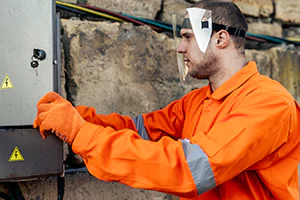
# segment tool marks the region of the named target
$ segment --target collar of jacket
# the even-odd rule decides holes
[[[247,65],[240,70],[224,83],[216,90],[213,93],[209,84],[206,94],[208,98],[216,100],[219,100],[227,96],[238,88],[242,85],[249,79],[254,75],[259,73],[257,69],[256,63],[254,61],[250,61],[252,62],[247,63]]]

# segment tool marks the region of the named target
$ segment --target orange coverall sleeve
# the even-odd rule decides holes
[[[80,115],[88,122],[106,127],[108,126],[116,130],[128,129],[132,130],[136,132],[144,139],[148,140],[157,141],[164,136],[169,136],[176,139],[181,138],[182,129],[184,121],[184,117],[183,104],[185,97],[182,98],[171,103],[166,107],[160,110],[146,114],[140,115],[133,119],[127,116],[123,116],[119,114],[115,113],[110,114],[106,115],[100,114],[96,114],[96,110],[92,107],[80,106],[75,106]]]
[[[117,181],[132,187],[137,188],[149,189],[169,193],[186,197],[195,197],[197,193],[196,187],[187,163],[186,163],[181,141],[176,141],[169,137],[163,137],[157,142],[142,139],[136,132],[128,129],[117,131],[109,127],[104,127],[86,122],[75,137],[72,147],[74,152],[82,157],[89,172],[94,176],[101,180],[108,181]]]
[[[88,122],[106,127],[107,126],[108,126],[116,130],[129,129],[136,131],[135,125],[133,121],[130,117],[121,115],[116,113],[112,113],[107,115],[101,114],[97,114],[95,108],[81,105],[75,107],[78,112],[85,121]]]

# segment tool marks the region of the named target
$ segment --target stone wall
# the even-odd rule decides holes
[[[201,87],[208,82],[194,80],[188,77],[185,83],[181,84],[179,80],[174,41],[163,33],[158,33],[147,27],[137,26],[127,23],[98,22],[61,19],[62,35],[63,68],[64,76],[62,77],[64,96],[75,105],[83,104],[95,107],[99,113],[107,113],[116,112],[133,117],[140,113],[144,113],[161,108],[195,88]],[[241,9],[247,17],[249,24],[249,33],[263,34],[281,37],[285,36],[292,37],[299,37],[300,33],[299,24],[300,20],[299,11],[300,0],[233,0]],[[176,198],[165,194],[137,189],[133,189],[118,183],[106,183],[98,180],[87,173],[66,174],[65,200],[91,200],[96,199],[119,200],[152,199],[157,200]],[[298,49],[292,46],[284,45],[261,49],[257,46],[246,51],[247,60],[257,60],[260,72],[281,82],[300,103],[299,89],[300,81],[300,58]],[[195,0],[127,0],[125,5],[122,0],[72,0],[73,3],[82,3],[99,7],[140,17],[161,20],[170,22],[171,13],[177,13],[182,19],[185,13],[184,8],[189,7]],[[40,180],[28,181],[19,183],[25,199],[57,199],[56,177]],[[69,154],[67,146],[65,150]],[[5,186],[1,189],[6,191]],[[77,163],[81,161],[74,159]]]

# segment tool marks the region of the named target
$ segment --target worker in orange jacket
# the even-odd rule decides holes
[[[277,82],[259,74],[255,61],[246,63],[244,46],[247,23],[241,12],[233,3],[203,0],[188,9],[181,31],[182,40],[176,51],[183,55],[185,63],[188,68],[188,74],[197,79],[209,79],[209,85],[191,92],[160,110],[140,115],[134,119],[114,113],[107,115],[96,114],[95,108],[82,106],[73,107],[70,103],[55,93],[51,92],[45,95],[37,104],[38,111],[33,127],[38,127],[44,139],[50,131],[72,146],[73,151],[82,157],[90,173],[102,181],[117,181],[132,187],[159,191],[180,196],[183,199],[201,199],[216,200],[220,199],[241,200],[250,200],[275,199],[290,200],[299,198],[298,185],[298,164],[300,157],[300,109],[297,103],[284,87]]]

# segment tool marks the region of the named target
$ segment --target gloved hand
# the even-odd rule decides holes
[[[33,127],[35,128],[39,127],[42,137],[45,138],[49,135],[50,132],[55,134],[61,139],[71,145],[76,135],[85,122],[85,121],[71,104],[70,102],[64,99],[58,94],[54,92],[49,92],[43,97],[38,101],[37,107],[38,111],[36,117],[34,121]]]

